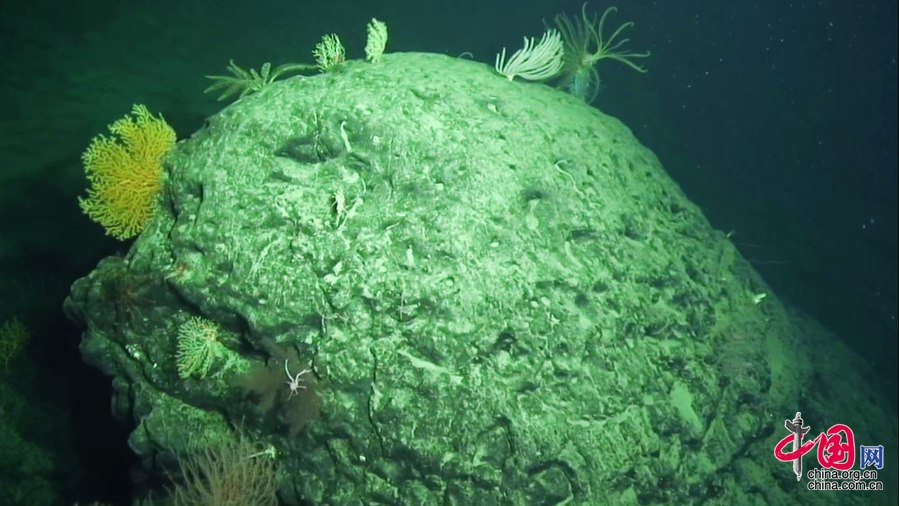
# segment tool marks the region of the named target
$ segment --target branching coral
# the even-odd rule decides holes
[[[156,199],[162,183],[162,158],[175,143],[177,134],[161,117],[154,117],[144,105],[133,105],[132,116],[125,116],[108,127],[114,137],[96,136],[82,156],[86,176],[91,185],[86,198],[79,198],[79,205],[87,215],[106,229],[107,234],[121,240],[127,239],[141,233],[154,214],[156,207]]]

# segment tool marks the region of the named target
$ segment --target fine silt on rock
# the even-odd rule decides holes
[[[773,458],[773,447],[787,434],[782,423],[800,410],[815,435],[848,413],[867,422],[854,432],[857,443],[896,444],[896,420],[869,399],[852,401],[868,380],[862,363],[825,331],[778,300],[722,232],[716,231],[622,123],[549,86],[508,80],[481,63],[432,54],[390,54],[379,63],[348,62],[334,72],[279,81],[228,106],[166,156],[164,185],[156,217],[123,257],[107,258],[72,287],[66,311],[87,326],[81,346],[85,359],[114,377],[114,413],[135,423],[130,444],[148,466],[165,466],[239,429],[276,460],[280,500],[285,504],[720,504],[809,504],[813,501],[852,502],[864,496],[814,495],[797,483],[789,465]]]

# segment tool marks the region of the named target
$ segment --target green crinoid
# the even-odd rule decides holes
[[[258,91],[271,83],[283,74],[297,72],[304,72],[316,69],[316,65],[306,64],[285,64],[272,68],[269,62],[264,63],[259,71],[252,69],[247,70],[240,67],[230,60],[227,69],[230,75],[207,75],[206,77],[214,81],[203,93],[214,92],[222,92],[217,100],[221,101],[236,95],[239,98]]]
[[[591,17],[586,13],[587,4],[583,3],[581,17],[570,18],[565,14],[560,14],[555,17],[555,25],[561,33],[565,44],[565,53],[560,86],[589,103],[593,101],[598,93],[600,80],[595,66],[600,60],[607,59],[618,61],[643,74],[647,70],[633,60],[650,56],[650,52],[633,52],[623,47],[629,42],[629,38],[619,38],[623,31],[633,26],[634,22],[624,22],[607,38],[604,34],[605,23],[609,15],[617,11],[617,7],[608,7],[598,19],[595,14]]]

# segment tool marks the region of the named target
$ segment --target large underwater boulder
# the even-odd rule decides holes
[[[276,82],[226,107],[165,159],[166,180],[157,216],[124,257],[109,258],[73,286],[66,310],[87,325],[82,345],[84,358],[115,378],[114,412],[136,424],[130,444],[149,466],[226,435],[235,425],[275,453],[283,504],[511,504],[801,504],[856,501],[864,496],[810,494],[772,450],[787,433],[783,422],[800,411],[816,433],[832,423],[859,420],[856,442],[896,445],[896,421],[866,387],[864,365],[827,333],[780,303],[724,233],[715,230],[623,123],[550,86],[508,80],[481,63],[432,54],[390,54],[378,64],[350,61],[331,73]]]

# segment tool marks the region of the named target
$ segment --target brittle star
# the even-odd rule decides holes
[[[311,372],[311,370],[307,369],[302,370],[294,376],[291,375],[288,368],[288,359],[285,359],[285,371],[290,381],[286,382],[290,388],[290,392],[288,400],[298,393],[300,389],[305,390],[306,386],[300,384],[300,377],[305,374]]]

